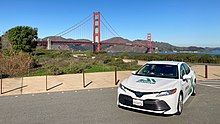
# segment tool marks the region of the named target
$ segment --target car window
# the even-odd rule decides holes
[[[183,79],[183,77],[186,73],[186,71],[184,66],[183,63],[180,67],[180,78]]]
[[[177,79],[178,77],[178,69],[176,65],[172,65],[160,64],[147,64],[141,68],[136,74],[136,75],[147,76],[154,77],[169,78],[173,78]]]
[[[184,63],[183,65],[186,71],[186,74],[189,74],[190,73],[190,69],[188,65]]]

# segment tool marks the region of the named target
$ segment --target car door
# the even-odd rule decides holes
[[[187,74],[186,71],[186,70],[183,64],[181,64],[180,69],[180,75],[181,83],[183,87],[183,94],[184,100],[188,95],[188,94],[190,87],[191,83],[190,83],[189,79],[185,80],[183,80],[183,76]]]
[[[190,88],[192,88],[193,85],[193,81],[194,79],[193,79],[194,77],[193,76],[194,76],[194,73],[186,63],[183,63],[183,65],[186,71],[186,74],[189,75],[192,78],[188,79],[188,81],[190,83]],[[191,91],[189,91],[188,93],[191,93]],[[191,89],[192,90],[192,89]]]

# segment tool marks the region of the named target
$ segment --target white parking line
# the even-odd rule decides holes
[[[213,84],[214,85],[208,84],[198,83],[196,84],[201,85],[214,88],[220,89],[220,83],[219,85]]]

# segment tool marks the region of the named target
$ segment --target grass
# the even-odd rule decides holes
[[[42,76],[48,74],[46,70],[42,68],[40,68],[34,71],[30,71],[29,77],[30,76]]]
[[[86,72],[90,72],[88,73],[95,72],[103,72],[114,71],[115,67],[114,66],[100,65],[95,65],[91,66],[91,68],[87,69],[86,68]]]

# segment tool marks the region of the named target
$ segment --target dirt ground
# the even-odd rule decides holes
[[[83,75],[81,74],[70,74],[54,76],[47,76],[47,89],[49,89],[50,90],[46,90],[46,76],[42,76],[26,77],[23,78],[23,88],[21,92],[22,81],[22,78],[7,78],[2,80],[3,84],[3,94],[1,95],[9,95],[22,94],[28,94],[32,93],[51,92],[60,91],[75,90],[86,89],[99,88],[114,87],[115,85],[115,72],[100,72],[96,73],[85,73],[85,85],[89,84],[88,86],[84,88],[83,85]],[[118,79],[121,81],[127,77],[131,74],[131,71],[119,71],[118,73],[117,71]]]
[[[55,76],[47,76],[47,89],[49,89],[50,90],[46,90],[46,76],[25,77],[23,79],[23,85],[22,82],[22,78],[7,78],[2,80],[2,84],[3,94],[0,95],[2,96],[7,95],[11,95],[28,94],[46,92],[66,91],[71,90],[76,90],[87,89],[98,88],[115,87],[115,72],[101,72],[97,73],[86,73],[85,76],[85,80],[86,84],[90,84],[85,88],[83,87],[83,83],[82,74],[70,74]],[[220,79],[220,66],[208,66],[208,79],[210,80]],[[205,66],[203,65],[192,65],[191,68],[195,71],[197,76],[197,80],[208,80],[204,77],[205,75]],[[124,79],[131,75],[131,71],[120,71],[116,74],[118,74],[118,78],[120,81],[119,83]],[[21,91],[21,86],[24,86]]]

